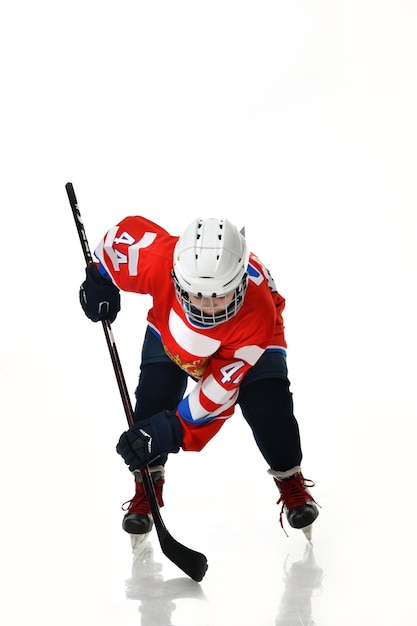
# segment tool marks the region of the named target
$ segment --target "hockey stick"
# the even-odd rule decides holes
[[[195,581],[200,582],[203,578],[208,568],[206,556],[183,545],[173,538],[167,529],[162,519],[152,480],[148,466],[140,471],[146,495],[149,502],[156,530],[162,551],[164,555]],[[128,391],[109,320],[103,320],[102,324],[126,416],[129,426],[134,424],[134,415]],[[93,261],[86,234],[72,183],[68,182],[65,186],[77,229],[86,264],[90,265]]]

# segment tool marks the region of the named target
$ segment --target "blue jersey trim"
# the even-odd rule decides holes
[[[248,276],[257,277],[261,276],[261,274],[254,266],[249,263],[247,267]]]
[[[183,420],[189,423],[196,424],[200,425],[211,421],[216,418],[210,416],[208,417],[195,420],[193,418],[190,410],[188,396],[183,398],[179,404],[177,410]]]
[[[149,331],[161,342],[162,345],[162,341],[160,333],[152,326],[149,323],[148,327]]]
[[[283,356],[287,356],[287,351],[283,348],[267,348],[265,351],[265,353],[279,353],[285,355]]]
[[[104,267],[101,262],[99,262],[98,269],[99,273],[105,278],[110,280],[113,282],[112,278],[109,274]]]

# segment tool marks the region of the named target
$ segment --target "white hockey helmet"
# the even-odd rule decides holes
[[[229,220],[213,218],[206,219],[196,218],[185,230],[183,234],[178,240],[174,252],[172,275],[176,290],[177,298],[188,317],[197,324],[214,325],[224,322],[237,313],[242,304],[247,285],[247,269],[249,257],[249,251],[244,236]],[[190,295],[205,299],[205,312],[190,302]],[[219,308],[219,299],[228,295],[234,291],[232,300],[225,299],[225,308],[219,312],[214,311]],[[216,305],[213,304],[211,313],[207,313],[207,301],[211,298],[216,298]]]

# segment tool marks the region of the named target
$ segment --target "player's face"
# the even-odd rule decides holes
[[[201,310],[203,313],[208,314],[212,313],[217,314],[227,309],[227,308],[233,299],[234,295],[234,290],[225,295],[220,297],[200,297],[190,294],[190,301],[193,306]]]

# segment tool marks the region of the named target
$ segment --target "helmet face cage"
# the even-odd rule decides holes
[[[239,285],[234,291],[231,302],[226,299],[230,292],[218,296],[215,294],[209,297],[204,296],[206,310],[203,310],[191,302],[190,295],[200,298],[204,297],[200,294],[191,294],[183,289],[179,283],[174,271],[171,272],[175,287],[176,297],[186,315],[190,321],[198,325],[209,326],[217,325],[227,321],[235,315],[242,306],[247,286],[248,276],[245,272]],[[224,297],[224,309],[216,312],[219,306],[218,302],[214,306],[213,298],[219,299]],[[211,312],[207,310],[207,306],[206,302],[211,297]]]

